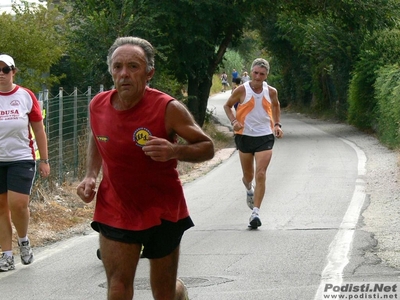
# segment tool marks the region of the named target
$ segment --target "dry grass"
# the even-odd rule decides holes
[[[86,204],[76,195],[76,187],[78,183],[71,183],[60,187],[45,196],[45,200],[39,201],[32,201],[30,205],[31,218],[28,233],[31,242],[34,247],[44,246],[86,231],[90,228],[90,223],[93,213],[94,203]],[[17,245],[16,234],[14,231],[13,240],[13,249],[17,251]],[[37,184],[39,184],[42,179],[38,179]]]
[[[212,139],[214,143],[215,152],[223,148],[232,147],[233,143],[232,134],[227,134],[219,129],[218,125],[212,122],[204,124],[203,129]],[[185,162],[178,162],[178,169],[180,176],[185,175],[193,171],[197,170],[202,163],[194,163],[196,164]]]
[[[76,195],[76,187],[79,182],[70,183],[66,183],[62,186],[50,189],[49,186],[56,186],[47,181],[39,178],[35,183],[32,198],[38,199],[30,203],[31,218],[28,233],[31,242],[34,247],[44,246],[86,231],[90,229],[90,224],[93,213],[94,203],[86,204]],[[216,124],[212,123],[204,125],[204,131],[213,139],[216,151],[224,148],[231,147],[233,142],[232,135],[221,132]],[[186,176],[183,182],[192,180],[202,175],[212,167],[202,167],[202,163],[195,164],[182,162],[179,162],[178,169],[181,176]],[[14,231],[13,240],[13,249],[18,252],[16,234]]]

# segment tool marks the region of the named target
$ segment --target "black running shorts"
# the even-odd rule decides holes
[[[236,134],[235,137],[235,142],[238,150],[244,153],[250,153],[254,154],[255,152],[259,152],[267,150],[272,150],[274,144],[275,138],[273,134],[267,135],[266,136],[254,137],[244,135]]]
[[[6,193],[7,191],[11,191],[27,195],[30,195],[34,178],[36,171],[36,165],[34,160],[24,160],[22,161],[4,162],[0,162],[0,194]]]
[[[119,229],[94,221],[91,225],[94,230],[100,232],[105,237],[112,240],[125,243],[136,244],[143,244],[143,256],[150,259],[162,258],[173,252],[179,245],[185,231],[194,225],[190,217],[187,218],[174,222],[163,220],[161,224],[146,230],[138,231]]]

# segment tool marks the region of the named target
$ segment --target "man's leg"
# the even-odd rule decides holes
[[[263,224],[260,219],[259,211],[265,193],[266,175],[266,171],[270,162],[272,154],[272,150],[265,150],[267,151],[256,152],[255,155],[256,166],[255,179],[255,184],[252,213],[249,220],[249,225],[252,229],[256,229]]]
[[[263,198],[265,194],[266,186],[266,172],[272,157],[272,150],[264,150],[266,151],[256,152],[255,155],[256,166],[255,179],[254,202],[254,207],[260,208]]]
[[[105,238],[101,233],[100,235],[100,247],[102,260],[106,273],[108,285],[108,300],[129,300],[133,299],[134,290],[133,285],[136,270],[140,255],[141,248],[141,244],[130,244],[116,241]]]
[[[156,259],[150,259],[150,278],[153,294],[154,300],[185,300],[185,288],[179,280],[177,283],[177,273],[179,257],[179,245],[172,253],[162,258]]]
[[[243,176],[242,180],[247,190],[251,189],[251,184],[253,180],[254,176],[254,157],[252,153],[244,153],[240,151],[239,150],[239,154],[242,170]]]

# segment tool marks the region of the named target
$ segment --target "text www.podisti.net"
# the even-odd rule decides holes
[[[385,283],[381,282],[369,283],[364,282],[360,283],[345,283],[341,285],[336,285],[328,283],[324,287],[322,299],[400,299],[400,294],[398,290],[399,283],[395,282],[390,282]]]

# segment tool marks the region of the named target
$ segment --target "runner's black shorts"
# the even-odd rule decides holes
[[[236,146],[238,150],[244,153],[250,153],[254,154],[255,152],[259,152],[267,150],[272,150],[272,149],[274,145],[275,138],[273,134],[268,135],[264,136],[256,137],[247,136],[247,135],[236,134],[235,136],[235,140]]]
[[[104,237],[115,241],[132,244],[143,244],[143,250],[142,255],[149,259],[155,259],[164,257],[172,253],[180,244],[183,235],[186,230],[194,226],[192,218],[188,217],[175,222],[165,220],[161,220],[161,224],[145,230],[137,231],[128,230],[116,228],[94,221],[91,224],[92,228],[96,231],[101,233]]]
[[[30,195],[36,171],[36,165],[34,160],[20,160],[22,161],[4,162],[0,162],[0,194],[6,193],[7,191],[11,191],[27,195]]]

